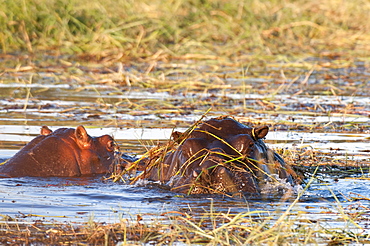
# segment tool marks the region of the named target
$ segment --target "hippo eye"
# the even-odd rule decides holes
[[[254,150],[254,142],[250,142],[248,148],[248,149],[251,154]]]

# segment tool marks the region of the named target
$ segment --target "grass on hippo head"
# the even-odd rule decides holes
[[[142,172],[138,175],[136,175],[131,179],[130,183],[133,184],[137,181],[142,178],[146,171],[150,171],[154,167],[160,166],[164,159],[167,154],[175,149],[177,145],[181,144],[202,121],[203,119],[211,109],[210,107],[198,120],[183,133],[173,132],[171,137],[174,138],[169,140],[164,144],[162,144],[148,150],[137,160],[131,163],[125,168],[121,170],[117,169],[114,171],[108,179],[112,179],[115,182],[119,180],[125,181],[125,175],[129,174],[133,171],[141,169],[144,164],[146,170]],[[158,169],[159,173],[162,170]]]
[[[209,177],[207,175],[220,165],[229,169],[238,170],[241,172],[249,172],[257,180],[265,179],[268,177],[271,182],[279,182],[269,170],[273,169],[274,171],[280,168],[285,168],[280,165],[270,163],[266,163],[262,160],[255,160],[248,156],[246,156],[241,153],[225,140],[207,131],[197,129],[196,131],[204,133],[209,135],[223,143],[235,152],[238,156],[230,156],[229,154],[204,148],[197,151],[194,155],[189,158],[175,171],[174,176],[183,177],[186,173],[192,175],[191,173],[196,173],[190,184],[185,184],[175,187],[174,191],[183,189],[189,187],[186,193],[190,195],[195,188],[202,190],[206,193],[218,193],[226,195],[224,191],[214,188]],[[163,144],[149,150],[137,160],[129,164],[121,171],[114,172],[108,179],[111,179],[115,182],[119,180],[124,181],[129,178],[131,184],[133,184],[146,175],[154,170],[158,173],[158,177],[161,177],[162,172],[169,172],[163,167],[166,156],[175,151],[190,135],[197,127],[200,123],[208,124],[202,121],[205,116],[209,111],[209,109],[204,115],[183,133],[173,132],[172,139]],[[209,159],[211,155],[219,161],[210,167],[202,168],[202,163]],[[140,174],[135,175],[136,170],[145,168]],[[270,165],[274,167],[266,169],[261,167]],[[194,168],[193,172],[188,172],[190,168]],[[198,163],[195,167],[193,163]],[[193,177],[187,177],[191,179]]]

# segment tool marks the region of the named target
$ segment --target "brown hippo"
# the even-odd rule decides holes
[[[0,177],[40,176],[48,177],[49,176],[55,176],[66,177],[96,174],[100,174],[108,172],[113,164],[115,159],[115,150],[118,149],[113,138],[109,135],[105,135],[98,137],[90,137],[83,126],[79,126],[75,129],[71,128],[61,128],[52,132],[47,126],[43,126],[41,130],[41,134],[31,141],[15,155],[0,167]]]
[[[294,183],[295,175],[294,171],[289,167],[279,155],[267,147],[262,140],[267,134],[269,129],[266,125],[254,128],[249,127],[229,117],[223,117],[208,120],[203,122],[196,128],[183,134],[177,133],[173,134],[174,140],[179,143],[178,147],[170,151],[164,156],[155,160],[148,158],[149,162],[142,176],[149,180],[160,181],[169,185],[173,191],[191,194],[210,193],[259,193],[262,185],[268,180],[285,179],[292,184]]]

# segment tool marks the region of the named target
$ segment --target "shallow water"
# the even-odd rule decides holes
[[[24,73],[11,71],[4,74],[0,86],[0,160],[9,158],[38,134],[42,125],[49,125],[52,130],[62,127],[84,125],[91,136],[107,134],[114,136],[123,151],[128,154],[142,154],[146,149],[168,139],[174,129],[183,131],[210,108],[209,117],[227,114],[237,116],[241,121],[272,125],[266,141],[270,147],[303,152],[308,149],[317,151],[317,155],[333,160],[340,159],[355,161],[359,164],[370,164],[370,100],[370,91],[363,90],[369,86],[370,77],[364,68],[368,65],[360,62],[352,68],[335,69],[323,68],[315,73],[303,85],[302,80],[295,81],[288,79],[284,82],[279,76],[282,67],[266,66],[264,72],[257,69],[254,77],[240,79],[240,73],[234,67],[215,72],[214,76],[229,74],[223,81],[233,86],[216,85],[212,90],[199,89],[173,91],[136,88],[110,83],[93,83],[83,76],[74,80],[73,76],[59,72],[41,73],[30,72]],[[170,211],[208,211],[213,203],[214,210],[235,213],[257,210],[265,211],[274,218],[288,208],[295,196],[286,201],[271,197],[267,199],[244,199],[215,196],[210,198],[188,197],[178,197],[173,193],[162,189],[143,186],[134,186],[102,180],[98,177],[91,178],[26,178],[0,179],[0,214],[6,219],[13,218],[22,221],[48,220],[52,221],[87,222],[90,218],[102,222],[117,222],[121,218],[132,218],[141,213],[144,219],[150,220],[161,217],[162,213]],[[345,227],[354,230],[355,226],[344,221],[340,212],[350,214],[354,211],[365,211],[358,223],[368,232],[370,203],[368,199],[370,192],[368,174],[364,173],[362,178],[320,176],[306,192],[292,211],[291,216],[301,219],[303,224],[305,219],[322,221],[334,228]],[[341,77],[326,84],[324,77],[329,74]],[[340,86],[348,86],[349,90],[338,95]],[[182,76],[173,76],[166,79],[181,80]],[[357,79],[346,77],[349,73],[357,75]],[[30,73],[35,75],[31,84],[29,80]],[[286,71],[286,76],[297,70]],[[265,87],[271,87],[274,91],[268,91]],[[325,86],[334,90],[323,90]]]
[[[292,200],[282,201],[277,198],[257,199],[228,198],[217,196],[207,198],[201,197],[175,197],[173,193],[157,188],[150,188],[142,186],[133,186],[101,181],[97,178],[19,178],[15,179],[0,179],[0,190],[1,214],[8,221],[10,217],[17,222],[33,222],[41,220],[45,222],[58,222],[81,223],[90,221],[110,223],[119,222],[122,218],[135,220],[138,214],[142,216],[143,220],[148,222],[161,219],[163,213],[174,211],[190,213],[194,216],[210,211],[212,206],[213,211],[235,214],[257,210],[256,219],[268,216],[272,221],[290,206]],[[344,220],[342,213],[348,215],[363,212],[361,220],[356,222],[364,229],[364,233],[369,233],[369,223],[370,217],[368,200],[353,200],[353,198],[362,196],[367,198],[370,191],[367,180],[340,179],[333,183],[331,179],[326,179],[324,184],[315,183],[292,209],[289,218],[298,219],[303,225],[306,220],[319,221],[326,224],[331,228],[344,228],[355,231],[357,230],[356,226]],[[341,203],[337,203],[336,198]]]

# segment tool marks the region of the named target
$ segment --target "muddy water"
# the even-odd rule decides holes
[[[297,68],[276,64],[252,70],[248,76],[242,76],[239,67],[197,66],[190,62],[182,65],[195,73],[174,70],[166,77],[175,89],[171,90],[165,86],[161,89],[130,86],[124,82],[139,76],[138,81],[150,80],[150,76],[157,77],[155,73],[140,77],[140,67],[128,68],[119,74],[121,79],[114,80],[119,72],[114,66],[109,70],[102,68],[79,67],[79,73],[70,72],[71,68],[61,66],[60,69],[39,67],[21,71],[9,67],[2,75],[0,83],[0,159],[4,160],[11,157],[23,146],[39,133],[40,126],[49,125],[51,129],[68,126],[85,125],[89,134],[95,136],[106,134],[113,135],[125,153],[141,155],[148,148],[168,139],[173,129],[183,131],[210,108],[209,117],[227,114],[232,115],[245,122],[271,125],[271,131],[265,140],[271,148],[291,150],[298,154],[310,149],[327,161],[348,160],[361,164],[370,164],[370,100],[370,76],[367,63],[359,61],[342,68],[321,66],[307,77],[309,69],[304,67]],[[121,218],[130,218],[140,214],[147,220],[159,217],[161,213],[174,210],[193,211],[210,209],[211,200],[216,210],[235,213],[253,210],[260,210],[275,217],[291,204],[291,200],[283,201],[273,197],[266,199],[244,199],[217,197],[207,199],[196,197],[179,197],[170,192],[156,187],[136,186],[102,181],[100,177],[80,178],[26,178],[0,179],[0,214],[6,219],[12,218],[21,221],[49,220],[54,221],[85,222],[91,218],[101,222],[116,222]],[[363,217],[358,223],[367,231],[369,200],[356,198],[369,198],[369,175],[365,173],[360,177],[349,176],[332,177],[325,174],[321,175],[308,190],[292,211],[292,216],[302,219],[317,220],[327,223],[333,228],[344,227],[355,230],[355,225],[345,223],[340,214],[341,208],[346,213],[365,210]],[[171,69],[164,64],[157,64],[157,72]],[[194,77],[201,68],[205,74],[201,79]],[[190,81],[187,86],[180,85],[186,78]],[[336,197],[341,203],[339,207]]]

